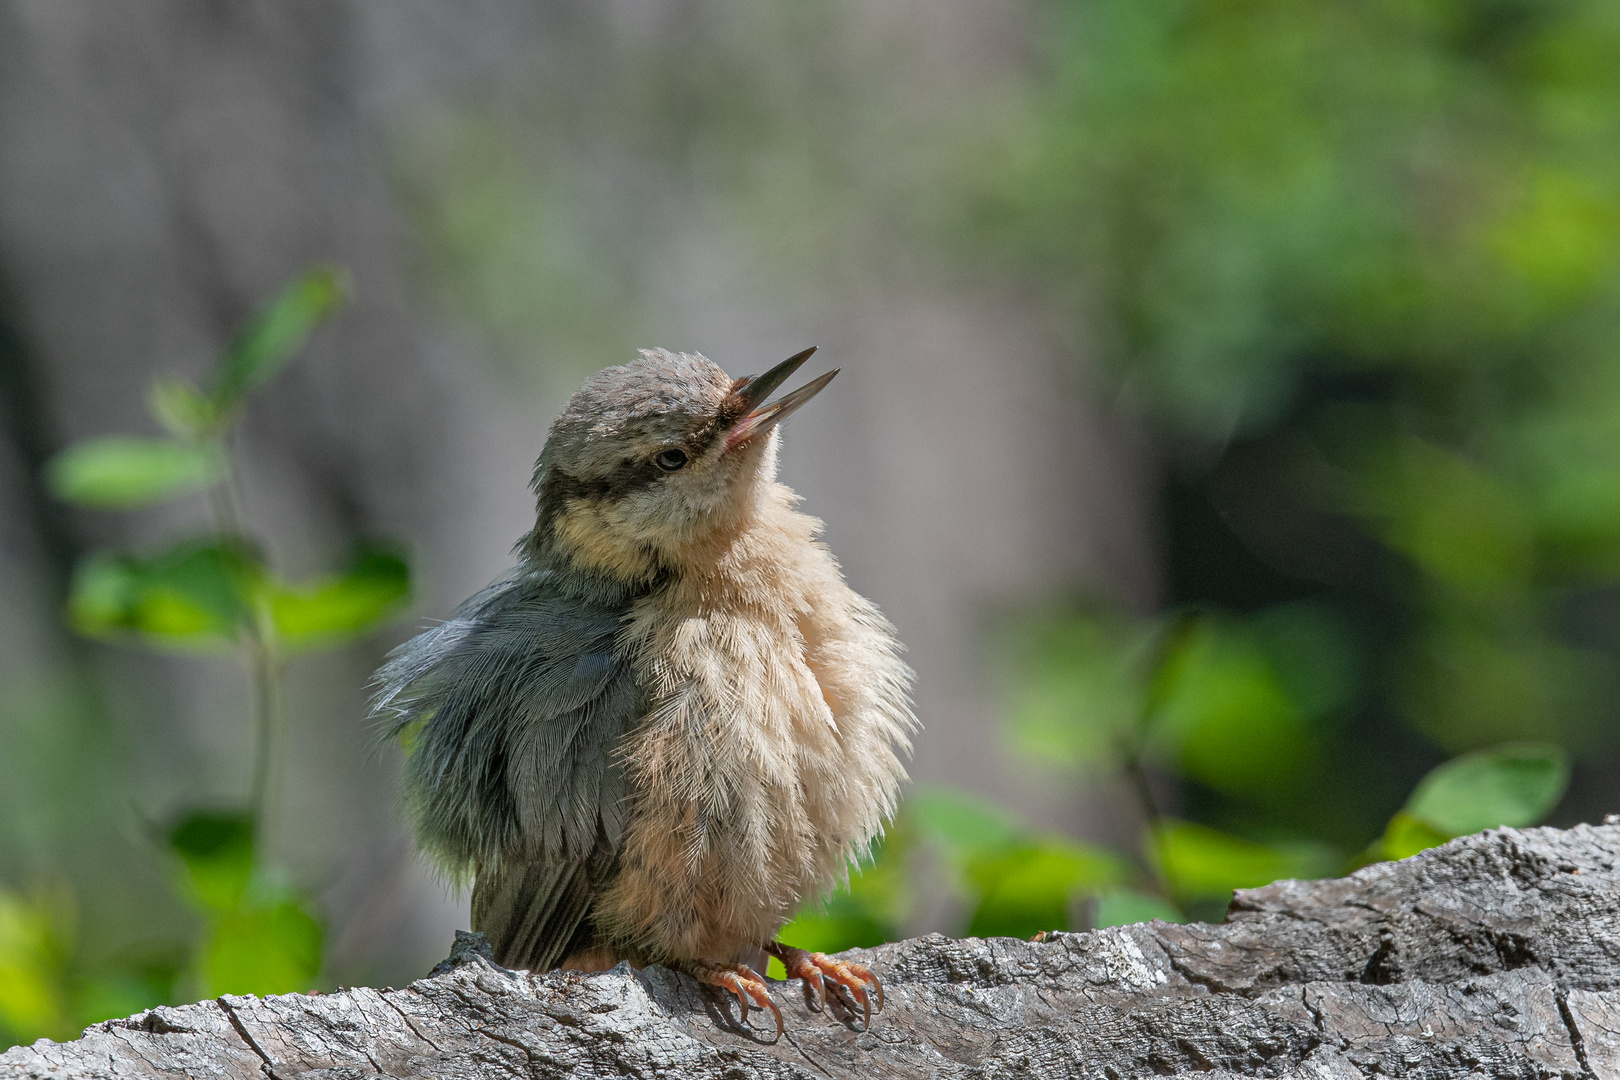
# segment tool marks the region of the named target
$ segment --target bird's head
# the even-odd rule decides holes
[[[748,522],[760,490],[775,478],[776,426],[832,381],[836,369],[773,401],[769,396],[815,351],[812,347],[759,375],[734,379],[702,355],[644,349],[639,360],[597,372],[575,393],[552,426],[534,474],[539,519],[527,545],[532,555],[565,559],[583,568],[625,582],[643,581],[689,562]]]

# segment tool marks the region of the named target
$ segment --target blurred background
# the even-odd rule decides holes
[[[466,897],[417,863],[394,800],[400,749],[379,746],[365,717],[366,681],[385,651],[503,570],[533,514],[526,483],[550,420],[585,375],[651,345],[704,352],[734,374],[756,373],[810,344],[844,374],[785,430],[783,468],[858,589],[896,622],[919,676],[915,795],[873,862],[789,929],[789,941],[832,949],[926,931],[1022,934],[1154,918],[1219,918],[1232,888],[1342,872],[1490,825],[1600,820],[1620,787],[1620,10],[1601,0],[888,0],[738,7],[705,1],[162,0],[115,10],[83,0],[0,0],[0,1046],[204,993],[400,983],[422,975],[467,922]]]

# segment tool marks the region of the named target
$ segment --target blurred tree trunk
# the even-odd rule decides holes
[[[227,998],[96,1025],[79,1042],[16,1048],[0,1057],[0,1078],[361,1075],[408,1077],[678,1075],[684,1077],[948,1076],[1131,1077],[1174,1075],[1328,1078],[1489,1076],[1599,1078],[1620,1073],[1620,824],[1569,829],[1499,830],[1467,837],[1402,862],[1376,864],[1340,881],[1286,882],[1238,893],[1224,924],[1143,924],[1029,942],[925,937],[855,954],[884,977],[888,1003],[869,1031],[805,1010],[793,988],[782,986],[788,1034],[772,1047],[727,1029],[692,981],[657,968],[588,975],[507,973],[464,948],[449,970],[400,990],[355,989],[317,997]]]

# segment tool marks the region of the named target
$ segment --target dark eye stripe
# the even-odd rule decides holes
[[[539,489],[539,512],[543,522],[563,509],[567,502],[577,499],[592,501],[616,501],[660,481],[665,473],[646,457],[624,461],[602,477],[580,478],[552,467],[547,470]]]

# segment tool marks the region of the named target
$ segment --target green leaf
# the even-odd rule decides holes
[[[784,943],[803,949],[830,953],[857,947],[871,947],[894,939],[896,932],[846,896],[834,896],[823,907],[802,912],[779,931],[778,939]]]
[[[1301,710],[1255,635],[1238,626],[1211,619],[1197,619],[1180,634],[1155,679],[1153,694],[1152,739],[1161,753],[1174,758],[1183,772],[1225,793],[1242,794],[1285,786],[1297,778],[1314,748]]]
[[[216,433],[220,417],[212,399],[205,395],[186,379],[173,375],[156,377],[149,392],[148,404],[151,414],[173,435],[188,440]]]
[[[1177,896],[1220,897],[1235,889],[1257,887],[1283,878],[1307,878],[1319,876],[1332,866],[1331,856],[1325,850],[1306,845],[1274,846],[1255,843],[1204,826],[1182,821],[1165,820],[1149,838],[1149,854]]]
[[[167,841],[182,863],[185,895],[208,916],[208,931],[196,954],[195,976],[206,994],[269,994],[310,989],[320,969],[323,938],[321,925],[296,896],[284,890],[267,889],[255,869],[255,819],[247,810],[202,810],[188,814],[169,831]]]
[[[285,288],[280,295],[258,314],[238,336],[229,348],[218,372],[211,396],[220,412],[229,411],[247,393],[268,381],[297,353],[315,327],[332,313],[348,294],[347,274],[338,267],[319,266],[308,271]]]
[[[1120,885],[1130,874],[1125,861],[1110,851],[1061,837],[1036,835],[1013,816],[985,802],[951,789],[925,787],[908,798],[903,819],[916,827],[918,834],[938,845],[968,891],[976,898],[975,912],[967,932],[981,936],[1028,936],[1038,931],[1068,928],[1070,905],[1079,894]]]
[[[79,1028],[105,1020],[127,1017],[152,1007],[170,1002],[173,996],[173,975],[166,979],[149,977],[137,973],[114,972],[89,976],[78,988],[75,996],[76,1014],[75,1025]]]
[[[1447,842],[1452,836],[1438,830],[1409,811],[1403,809],[1393,816],[1378,844],[1377,858],[1388,860],[1402,859]]]
[[[1290,698],[1304,716],[1321,717],[1340,709],[1354,698],[1358,676],[1358,644],[1343,623],[1327,606],[1309,602],[1296,602],[1271,607],[1246,620],[1246,628],[1252,632]]]
[[[250,906],[224,913],[214,921],[200,955],[201,976],[208,996],[227,994],[271,994],[310,991],[320,970],[324,932],[319,922],[292,899],[259,906]]]
[[[188,893],[199,906],[216,912],[232,910],[239,906],[251,882],[254,865],[255,833],[253,816],[247,811],[194,811],[169,830],[168,845],[181,858]]]
[[[1120,884],[1130,872],[1122,858],[1099,848],[1051,836],[1025,843],[1010,850],[981,854],[970,862],[964,875],[979,894],[979,903],[967,932],[975,936],[1006,936],[1027,938],[1040,930],[1069,929],[1069,909],[1074,899],[1083,893]]]
[[[1134,924],[1157,919],[1169,922],[1185,922],[1185,918],[1176,907],[1160,897],[1127,889],[1118,889],[1098,896],[1095,920],[1096,928]]]
[[[1405,807],[1410,814],[1450,838],[1500,826],[1522,827],[1535,824],[1556,806],[1567,786],[1570,771],[1567,756],[1561,748],[1547,744],[1512,744],[1465,754],[1432,770],[1417,786]]]
[[[47,1036],[61,1038],[70,1034],[66,1029],[66,1003],[60,926],[48,902],[30,900],[0,889],[0,1035],[9,1035],[21,1042]]]
[[[234,639],[248,613],[243,599],[259,572],[257,563],[240,543],[212,539],[182,543],[159,555],[147,558],[103,553],[89,557],[76,570],[69,602],[70,622],[86,636],[105,639],[131,638],[146,644],[185,649],[220,648]]]
[[[1349,507],[1370,520],[1387,541],[1436,578],[1459,589],[1491,591],[1526,580],[1534,565],[1533,536],[1527,521],[1525,505],[1506,480],[1459,454],[1417,438],[1403,438],[1392,447],[1378,446],[1362,467],[1361,488]]]
[[[308,647],[319,642],[359,636],[396,612],[409,598],[411,581],[408,563],[392,549],[374,545],[361,548],[347,574],[302,586],[272,585],[268,594],[270,616],[278,636],[293,648]]]
[[[155,504],[218,482],[227,472],[223,454],[211,447],[184,443],[174,440],[113,436],[80,442],[55,455],[46,465],[45,474],[48,487],[58,498],[82,505],[107,509],[125,509]]]

